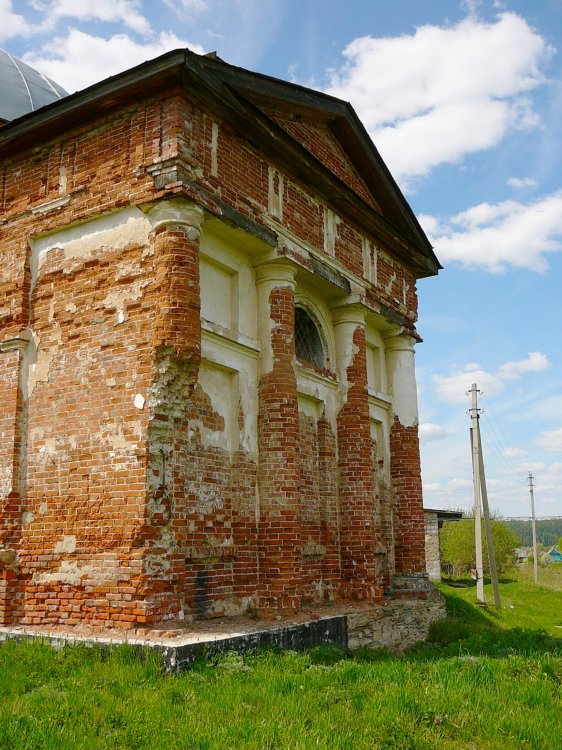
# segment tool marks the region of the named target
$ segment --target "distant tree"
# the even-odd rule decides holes
[[[562,536],[560,536],[557,543],[556,548],[557,546],[558,551],[562,552]]]
[[[536,525],[537,541],[548,548],[558,543],[562,533],[562,519],[538,519]],[[521,546],[530,547],[532,544],[532,530],[530,520],[513,520],[505,522],[518,533],[521,539]]]
[[[476,565],[474,529],[474,519],[466,516],[461,521],[444,523],[440,535],[440,548],[442,564],[445,568],[449,567],[454,576],[468,575]],[[520,539],[513,529],[506,523],[499,519],[491,519],[492,533],[498,575],[504,575],[515,562],[514,550],[520,543]],[[487,545],[484,524],[482,524],[483,551],[484,563],[484,573],[489,575],[489,565],[487,553]]]

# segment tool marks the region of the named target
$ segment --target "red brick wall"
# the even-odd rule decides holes
[[[375,552],[381,533],[375,526],[374,481],[372,466],[365,344],[365,330],[358,325],[353,335],[354,353],[353,360],[347,370],[348,389],[346,402],[338,414],[338,441],[339,493],[341,513],[340,525],[342,569],[342,590],[344,595],[362,599],[376,599],[382,597],[382,583],[375,570]]]
[[[297,451],[299,427],[296,378],[293,365],[295,354],[294,329],[294,291],[289,285],[272,289],[269,297],[270,317],[274,324],[271,334],[273,361],[272,369],[260,377],[258,387],[258,427],[260,508],[259,535],[260,605],[291,609],[297,609],[301,603],[301,582],[300,559],[302,539],[298,484],[299,478]]]
[[[391,464],[391,475],[394,489],[398,497],[396,510],[395,549],[395,559],[396,573],[405,575],[425,573],[425,541],[418,432],[417,425],[413,427],[403,427],[396,416],[390,432]]]
[[[301,521],[302,561],[302,589],[304,601],[312,603],[333,600],[338,592],[341,570],[339,555],[339,526],[337,498],[337,473],[336,440],[329,423],[323,416],[318,420],[301,413],[299,421],[298,455]]]
[[[24,507],[29,521],[23,525],[20,561],[26,577],[26,622],[77,622],[86,619],[115,624],[133,622],[145,605],[135,599],[133,582],[141,573],[139,553],[133,544],[141,529],[145,512],[145,453],[146,413],[133,406],[136,393],[146,393],[150,382],[152,318],[155,300],[148,291],[144,298],[135,299],[139,283],[150,287],[153,271],[152,259],[142,259],[143,247],[131,245],[119,250],[103,252],[73,265],[55,250],[49,253],[33,290],[31,325],[35,335],[38,363],[43,362],[42,375],[31,382],[28,405],[27,444],[27,467],[28,489]],[[117,313],[108,296],[116,287],[130,296],[124,322],[117,324]],[[131,268],[128,275],[115,280],[120,268]]]
[[[273,119],[309,151],[323,164],[354,190],[367,203],[374,209],[378,210],[377,202],[369,192],[363,181],[358,176],[350,160],[325,124],[308,120],[303,121],[301,117],[289,115],[279,112],[270,112]]]
[[[0,273],[0,344],[31,326],[44,368],[30,393],[24,439],[27,462],[27,498],[2,498],[0,530],[5,548],[19,552],[19,581],[25,588],[24,623],[91,623],[129,627],[185,612],[220,614],[234,601],[289,608],[337,594],[343,577],[342,594],[379,597],[382,578],[371,553],[380,533],[375,526],[376,491],[370,449],[363,333],[356,331],[358,352],[348,372],[350,390],[338,420],[337,439],[324,417],[313,427],[298,417],[293,342],[293,290],[282,286],[270,295],[274,368],[259,380],[259,463],[239,449],[231,458],[204,445],[191,431],[190,422],[221,426],[197,381],[200,358],[198,242],[187,229],[170,224],[155,231],[152,244],[106,247],[79,262],[68,263],[63,251],[50,250],[32,291],[30,287],[30,239],[132,205],[142,206],[183,192],[179,184],[157,191],[149,169],[179,157],[192,179],[247,217],[263,225],[268,205],[269,162],[225,122],[219,122],[215,175],[211,147],[214,116],[177,89],[106,114],[5,161],[1,168],[2,234]],[[417,438],[395,425],[392,434],[392,475],[399,499],[399,529],[411,552],[401,552],[397,571],[419,570],[419,533],[423,538]],[[414,275],[386,248],[378,256],[378,285],[368,285],[366,304],[376,311],[382,303],[414,322],[417,304]],[[283,225],[323,253],[325,203],[289,174],[284,174]],[[0,445],[0,466],[11,468],[18,452],[17,353],[0,353],[0,430],[15,447]],[[323,126],[292,123],[288,128],[329,168],[375,207],[376,203]],[[362,230],[338,216],[335,258],[356,276],[363,276]],[[130,296],[122,322],[108,300],[116,289]],[[342,515],[340,541],[335,470],[338,450]],[[255,515],[255,482],[262,496],[259,527]],[[143,410],[133,405],[136,393],[150,395]],[[308,541],[317,545],[317,555],[302,555]],[[15,592],[4,584],[4,597],[14,603]],[[2,575],[14,578],[9,564],[3,563]],[[24,526],[9,526],[24,511]],[[227,545],[211,544],[210,538],[231,540]],[[299,433],[303,450],[298,458]]]
[[[21,586],[18,581],[19,568],[17,559],[14,553],[18,546],[21,533],[21,500],[20,485],[22,468],[21,463],[21,423],[24,416],[22,398],[19,379],[22,355],[18,349],[0,352],[0,403],[2,407],[0,414],[0,550],[4,550],[3,560],[0,552],[0,624],[11,624],[21,605]]]

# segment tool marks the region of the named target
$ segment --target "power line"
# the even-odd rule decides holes
[[[536,521],[545,520],[562,520],[562,516],[536,516]],[[505,516],[503,520],[531,520],[531,516]]]
[[[526,475],[509,454],[508,452],[514,450],[513,446],[509,444],[509,440],[501,423],[496,415],[488,398],[483,394],[482,394],[487,406],[486,412],[489,412],[491,418],[487,423],[497,439],[499,447],[503,451],[502,458],[506,464],[510,465],[515,473],[522,477],[522,481],[526,483],[527,479]],[[496,424],[499,430],[503,434],[503,439],[495,430],[492,421]]]
[[[508,521],[530,521],[532,516],[502,516],[497,520]],[[562,520],[562,516],[536,516],[536,521]],[[473,517],[464,517],[466,518],[457,519],[460,521],[473,521]]]

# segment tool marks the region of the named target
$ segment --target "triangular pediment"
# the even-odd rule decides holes
[[[383,213],[381,207],[356,168],[342,144],[330,129],[329,123],[326,119],[299,113],[278,107],[275,109],[269,108],[264,111],[284,130],[305,148],[337,177],[341,180],[369,205],[378,212]]]
[[[409,245],[408,258],[416,267],[420,275],[433,275],[441,267],[422,228],[353,108],[349,103],[326,94],[291,83],[231,66],[220,60],[205,60],[204,66],[215,80],[220,79],[223,91],[227,88],[233,93],[240,105],[247,104],[290,138],[294,147],[303,149],[338,181],[344,184],[364,207],[372,210],[388,224],[389,231],[397,236],[404,245]],[[313,179],[309,168],[305,173],[307,180]],[[275,147],[280,146],[279,141],[275,139]]]

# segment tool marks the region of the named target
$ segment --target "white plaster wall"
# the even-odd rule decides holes
[[[204,230],[201,239],[201,265],[202,364],[199,375],[199,384],[211,401],[213,408],[224,419],[224,429],[219,431],[206,430],[199,421],[190,426],[199,430],[204,444],[232,452],[241,448],[247,453],[257,456],[257,370],[260,351],[257,339],[257,297],[254,271],[249,254],[244,246],[242,234],[233,235],[233,240],[228,242],[212,233]]]
[[[380,331],[371,324],[366,326],[367,362],[367,367],[368,385],[370,392],[387,394],[389,390],[387,372],[385,350],[385,343]]]
[[[216,262],[212,259],[202,255],[200,265],[201,311],[201,317],[206,320],[217,324],[229,331],[238,331],[239,298],[238,293],[238,273]]]
[[[235,234],[237,245],[205,230],[204,225],[201,237],[200,251],[201,255],[201,293],[202,317],[255,340],[257,336],[257,299],[255,273],[249,258],[249,253],[244,246],[242,234]],[[225,326],[221,321],[231,320],[231,326]]]
[[[377,443],[377,454],[378,460],[383,460],[385,477],[389,470],[390,447],[389,442],[389,414],[391,406],[385,353],[385,343],[381,333],[374,324],[370,323],[365,328],[366,348],[367,382],[369,397],[369,412],[371,428],[371,436]]]
[[[231,452],[241,448],[247,453],[257,456],[257,352],[239,350],[222,342],[214,335],[209,335],[203,332],[202,349],[204,359],[200,370],[199,384],[210,399],[214,410],[225,419],[225,427],[223,432],[216,434],[209,430],[203,428],[199,421],[190,426],[199,428],[204,445],[218,447]],[[239,425],[239,408],[243,414]]]
[[[377,460],[384,460],[383,473],[381,478],[388,479],[389,469],[389,436],[387,420],[387,414],[378,412],[370,403],[370,426],[371,438],[377,442]],[[376,415],[374,418],[373,411]]]
[[[66,272],[72,271],[75,266],[80,266],[86,259],[99,255],[108,250],[120,249],[132,244],[148,244],[148,235],[153,227],[147,217],[136,207],[129,207],[114,213],[104,215],[76,225],[67,227],[46,235],[31,239],[31,269],[32,285],[35,283],[50,252],[54,250],[63,251],[62,266]]]
[[[200,426],[200,431],[204,445],[218,447],[231,453],[238,448],[240,433],[238,425],[239,380],[237,371],[218,365],[214,362],[204,360],[201,364],[199,372],[199,384],[211,401],[214,411],[222,417],[224,424],[223,429],[214,431]]]
[[[440,562],[439,533],[438,520],[436,514],[430,514],[424,510],[425,532],[425,551],[426,567],[430,580],[441,580]]]
[[[337,431],[338,389],[336,383],[301,366],[297,366],[297,382],[299,411],[318,420],[324,413],[335,435]]]
[[[408,336],[396,336],[389,339],[386,343],[386,359],[389,388],[391,394],[393,415],[398,417],[401,425],[405,427],[416,427],[418,422],[417,389],[416,390],[414,340]]]

